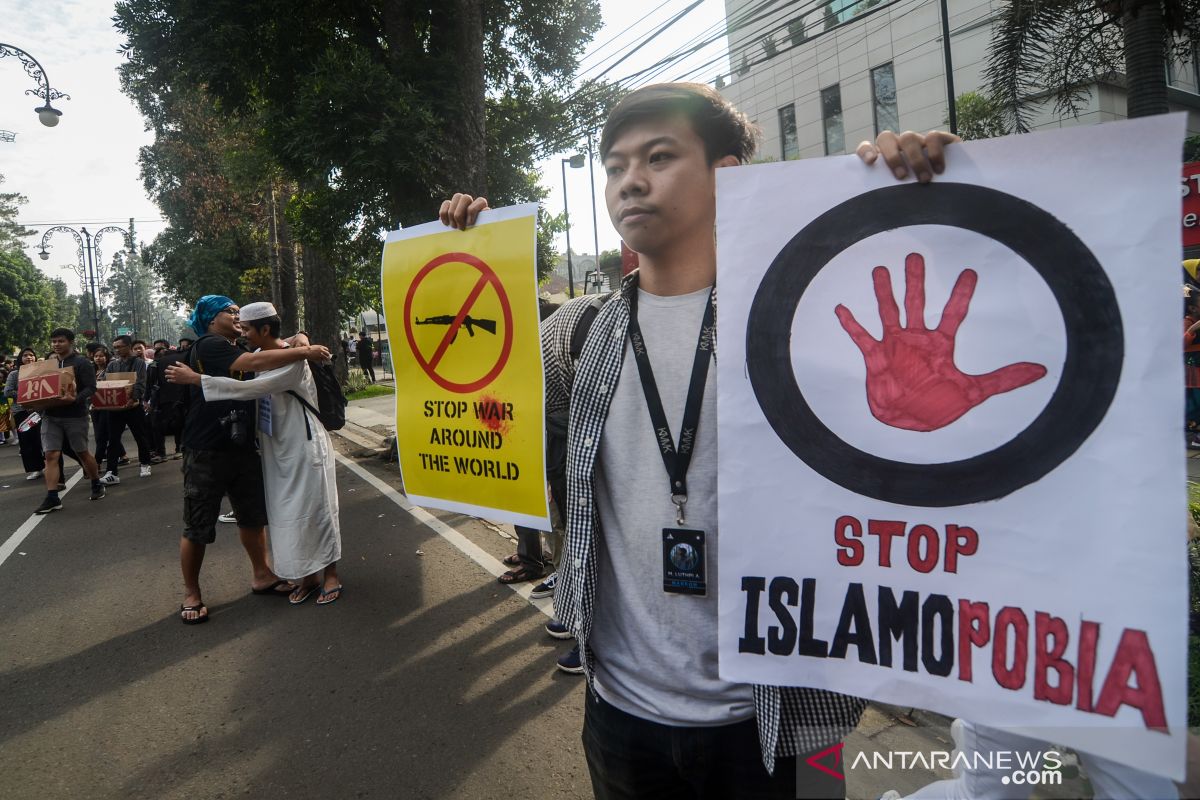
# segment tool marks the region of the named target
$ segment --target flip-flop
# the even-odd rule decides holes
[[[299,586],[293,591],[293,595],[298,591],[302,592],[297,596],[290,596],[289,603],[295,605],[303,604],[311,596],[319,590],[321,586],[319,583],[308,586]]]
[[[180,612],[180,618],[182,623],[186,625],[194,625],[207,622],[209,618],[206,607],[202,602],[200,605],[188,606],[181,605]],[[184,613],[190,611],[197,612],[198,616],[191,619],[183,616]],[[203,615],[198,615],[201,610],[205,612]]]
[[[252,588],[252,594],[257,595],[271,595],[288,596],[295,587],[287,580],[283,579],[278,579],[269,586],[258,588]],[[277,590],[281,586],[289,587],[287,591],[282,592]]]
[[[534,571],[521,567],[506,572],[497,578],[498,582],[504,585],[508,585],[539,580],[544,577],[544,573]]]
[[[343,590],[343,586],[339,585],[338,586],[328,591],[321,589],[317,600],[316,601],[316,605],[324,605],[331,604],[337,600]],[[331,597],[331,599],[325,599]]]

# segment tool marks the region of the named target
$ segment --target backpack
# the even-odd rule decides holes
[[[565,478],[567,457],[567,439],[569,408],[546,414],[546,475],[552,480]],[[581,356],[592,326],[601,308],[616,292],[610,292],[603,295],[595,295],[583,311],[571,335],[569,346],[569,354],[572,364],[576,364]]]
[[[153,362],[154,374],[153,386],[148,389],[154,392],[154,408],[166,433],[177,435],[182,432],[188,406],[188,394],[186,385],[169,383],[166,378],[166,370],[168,366],[181,363],[190,366],[189,352],[172,351],[162,355]]]
[[[319,364],[309,361],[308,365],[315,384],[318,405],[316,409],[298,393],[291,389],[286,392],[295,398],[318,419],[327,431],[336,431],[342,429],[346,422],[345,410],[348,402],[338,380],[332,364]]]

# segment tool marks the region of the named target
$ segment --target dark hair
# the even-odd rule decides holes
[[[29,347],[24,347],[17,355],[16,360],[16,364],[19,366],[24,354],[27,352],[33,355],[37,361],[37,355],[33,348]]]
[[[170,343],[167,340],[159,338],[154,340],[153,344],[156,348],[160,344],[166,347],[170,347]]]
[[[252,327],[261,334],[265,327],[268,331],[269,335],[274,338],[279,338],[281,327],[281,320],[279,316],[270,316],[250,321],[244,321],[242,325],[248,325]]]
[[[85,350],[90,357],[93,354],[99,349],[103,347],[102,343],[96,342],[88,342],[85,346]]]
[[[132,341],[132,345],[141,344],[144,348],[147,344],[144,340],[138,339]]]
[[[667,83],[647,86],[625,95],[611,111],[603,128],[599,150],[601,159],[606,158],[621,130],[630,123],[676,115],[684,117],[704,143],[707,157],[710,164],[726,156],[735,156],[740,163],[748,162],[755,152],[758,135],[758,128],[718,92],[707,84],[693,83]]]
[[[56,338],[64,338],[73,343],[75,339],[75,332],[62,326],[51,331],[50,338],[52,340]]]
[[[131,346],[133,342],[132,337],[126,334],[123,334],[118,336],[113,339],[113,343],[120,342],[128,346]]]
[[[106,365],[113,360],[112,354],[107,347],[101,346],[94,350],[90,355],[93,362],[98,355],[103,355],[106,361]]]
[[[193,344],[195,340],[187,337],[183,337],[178,340],[178,344],[182,344],[184,342],[191,344]]]

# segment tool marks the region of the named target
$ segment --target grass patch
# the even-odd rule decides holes
[[[347,394],[347,400],[351,401],[365,399],[380,396],[394,394],[394,389],[389,386],[373,384]]]

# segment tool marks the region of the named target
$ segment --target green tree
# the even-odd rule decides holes
[[[1127,92],[1127,113],[1130,118],[1168,112],[1166,68],[1168,58],[1189,56],[1200,39],[1200,0],[1116,0],[1098,4],[1089,0],[1014,0],[1001,6],[993,35],[987,70],[990,94],[1000,100],[1016,131],[1027,132],[1030,120],[1027,99],[1047,93],[1059,113],[1072,114],[1097,79],[1123,80]]]
[[[569,88],[579,55],[600,22],[596,0],[392,0],[385,2],[298,4],[276,0],[207,0],[121,0],[116,7],[116,25],[126,38],[122,83],[148,117],[172,118],[172,96],[179,92],[204,92],[222,116],[249,133],[296,188],[284,215],[303,251],[306,325],[316,340],[333,346],[339,317],[338,295],[326,289],[361,270],[367,251],[377,263],[381,231],[432,219],[440,200],[457,190],[485,194],[497,206],[540,197],[530,174],[536,159],[575,143],[579,131],[603,118],[613,95],[606,87]],[[169,254],[181,258],[191,232],[178,233]],[[213,264],[240,251],[227,245],[208,255]]]
[[[956,105],[958,135],[965,140],[990,138],[1007,135],[1009,131],[1002,105],[981,92],[967,92],[957,96]],[[948,125],[948,118],[944,123]]]
[[[0,352],[6,352],[44,340],[52,321],[52,287],[49,280],[35,267],[23,250],[23,238],[35,233],[17,223],[16,217],[26,198],[18,193],[0,192]],[[5,181],[0,174],[0,185]]]

